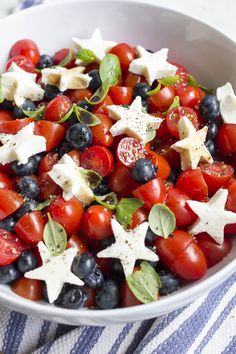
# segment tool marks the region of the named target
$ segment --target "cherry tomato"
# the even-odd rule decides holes
[[[0,120],[0,133],[11,134],[15,134],[20,130],[26,126],[30,123],[34,121],[34,119],[30,118],[22,118],[24,119],[8,120]]]
[[[157,253],[160,257],[160,258],[170,269],[172,271],[184,279],[189,280],[196,280],[201,278],[205,273],[207,269],[207,264],[206,259],[202,251],[194,239],[193,236],[184,231],[180,230],[175,230],[172,237],[169,237],[166,239],[159,237],[155,240],[155,244],[157,249]]]
[[[0,189],[0,221],[2,220],[17,210],[23,203],[24,202],[23,198],[19,194],[12,190],[8,189]]]
[[[38,280],[31,279],[25,278],[24,276],[19,279],[11,286],[11,290],[16,294],[19,296],[32,301],[40,301],[42,298],[42,282]]]
[[[196,129],[200,126],[199,125],[198,117],[195,111],[191,108],[182,106],[183,107],[177,107],[173,109],[172,109],[167,113],[166,120],[167,127],[169,131],[169,135],[170,134],[174,137],[179,138],[178,123],[181,118],[185,116],[189,119]]]
[[[63,118],[70,109],[72,107],[72,103],[70,99],[66,96],[57,96],[49,102],[45,110],[44,115],[44,119],[49,121],[56,122]]]
[[[114,161],[113,156],[109,150],[104,147],[98,146],[94,146],[87,148],[81,155],[81,166],[86,169],[93,170],[100,174],[103,177],[109,175],[112,170],[114,165]]]
[[[167,125],[166,119],[163,119],[162,123],[161,124],[157,130],[156,131],[156,138],[160,139],[166,136],[167,135],[169,135],[169,131]],[[156,112],[158,113],[152,113],[151,115],[161,118],[163,118],[163,116],[161,112]]]
[[[214,194],[216,191],[222,187],[230,180],[233,175],[234,171],[233,167],[227,164],[222,161],[217,161],[211,164],[200,164],[199,166],[202,172],[203,177],[208,187],[208,191],[210,195]]]
[[[49,172],[58,161],[58,154],[57,154],[53,152],[50,152],[44,156],[39,165],[38,171],[39,175],[43,173]]]
[[[132,224],[130,226],[131,229],[133,229],[137,227],[139,225],[148,219],[148,211],[143,208],[139,208],[133,213],[132,218]]]
[[[124,307],[128,307],[132,306],[141,305],[142,303],[138,300],[130,289],[126,280],[125,280],[122,285],[121,290],[121,306]]]
[[[0,229],[0,266],[4,266],[12,263],[18,259],[24,249],[22,243],[16,235],[12,234],[12,233],[2,229]]]
[[[121,163],[127,167],[132,168],[137,160],[145,157],[145,150],[146,152],[144,145],[138,140],[134,138],[130,137],[124,137],[118,144],[116,154],[117,158]]]
[[[177,227],[181,227],[193,224],[196,220],[197,218],[196,216],[186,202],[186,201],[190,199],[188,195],[182,191],[176,188],[170,188],[168,192],[166,203],[166,204],[172,211],[175,215],[176,219],[176,223]]]
[[[146,79],[142,76],[131,73],[132,72],[127,72],[124,76],[123,82],[123,86],[130,87],[134,88],[133,87],[138,83],[146,81],[144,80]]]
[[[5,174],[2,172],[0,172],[0,189],[13,189],[13,190],[15,189],[14,180],[10,178]]]
[[[165,137],[159,141],[157,141],[157,144],[155,148],[155,151],[167,160],[172,169],[179,168],[180,164],[180,154],[171,148],[171,145],[175,143],[177,141],[176,140],[170,137],[167,136]]]
[[[112,212],[104,207],[100,205],[93,205],[88,208],[85,212],[83,216],[82,227],[83,231],[87,237],[97,240],[101,240],[112,236],[111,221],[112,216]]]
[[[13,62],[19,67],[27,72],[34,73],[35,71],[35,67],[31,60],[25,56],[19,55],[14,57],[10,59],[9,59],[6,65],[6,71],[8,71]]]
[[[84,307],[87,308],[92,308],[96,306],[96,290],[94,289],[89,288],[85,287],[85,290],[87,294],[87,299],[84,304]]]
[[[107,106],[112,105],[113,103],[113,102],[110,96],[108,95],[107,95],[102,102],[98,104],[93,106],[93,111],[95,114],[99,113],[108,115],[108,111]]]
[[[187,69],[183,66],[179,64],[175,63],[172,62],[171,64],[176,66],[179,69],[176,71],[176,75],[179,76],[179,79],[175,85],[174,83],[174,87],[176,88],[184,86],[187,86],[189,81],[188,74],[188,73]]]
[[[72,234],[67,243],[67,249],[71,247],[73,247],[77,248],[78,252],[78,254],[83,254],[81,253],[89,252],[89,250],[84,240],[76,234],[74,234],[76,233]]]
[[[196,236],[196,239],[199,246],[203,252],[206,258],[208,267],[209,268],[215,265],[225,258],[230,252],[233,246],[233,244],[230,238],[225,238],[223,244],[221,245],[217,244],[207,233],[201,233]]]
[[[224,155],[232,154],[230,153],[236,152],[236,124],[223,124],[219,129],[218,133],[216,137],[217,148],[220,150],[218,151]]]
[[[35,134],[38,135],[44,136],[46,140],[46,151],[49,151],[57,147],[62,140],[65,134],[65,129],[62,125],[52,122],[41,120],[35,122]]]
[[[175,96],[175,89],[171,86],[163,86],[160,91],[152,96],[148,98],[149,107],[149,111],[152,113],[156,112],[157,111],[166,111],[172,103]]]
[[[14,120],[14,116],[13,116],[12,112],[5,110],[0,110],[0,122],[3,122],[10,121]]]
[[[180,98],[180,102],[182,106],[193,108],[197,108],[202,97],[198,88],[189,86],[181,86],[183,87],[179,87],[176,89],[176,93]]]
[[[139,184],[135,181],[134,181],[132,177],[131,172],[128,168],[123,165],[119,164],[121,163],[116,163],[114,168],[110,175],[109,176],[109,183],[110,189],[121,196],[131,196],[134,189],[138,188]]]
[[[81,154],[80,151],[76,150],[70,150],[72,151],[68,152],[68,154],[75,162],[79,167],[80,165],[80,158]]]
[[[108,147],[112,145],[114,139],[110,132],[110,128],[111,128],[113,124],[112,121],[106,114],[99,114],[99,113],[95,115],[100,119],[101,123],[95,126],[90,127],[91,130],[93,135],[93,145],[97,145],[105,147]]]
[[[122,71],[127,71],[129,68],[130,63],[135,59],[136,55],[135,49],[126,43],[119,43],[110,50],[110,53],[117,55],[119,59]]]
[[[85,98],[89,99],[92,95],[91,91],[87,89],[78,89],[76,90],[71,90],[68,92],[68,96],[72,103],[76,103],[82,100],[85,100]]]
[[[176,187],[180,189],[189,195],[190,198],[196,200],[201,201],[206,200],[206,199],[208,195],[208,188],[206,183],[203,177],[202,171],[198,168],[199,169],[186,170],[181,173],[176,183]]]
[[[228,196],[226,204],[226,209],[232,211],[236,213],[236,180],[231,180],[227,186],[228,192]]]
[[[12,169],[12,163],[8,163],[4,165],[0,164],[0,171],[7,175],[7,176],[11,177],[15,177],[15,175]]]
[[[132,101],[133,90],[131,87],[119,86],[111,86],[109,90],[109,94],[112,100],[115,105],[130,105]]]
[[[166,191],[165,186],[163,180],[159,178],[156,178],[142,185],[136,189],[132,193],[135,198],[141,199],[145,203],[144,206],[147,210],[150,210],[154,204],[159,203],[164,203],[166,199]]]
[[[40,191],[40,197],[42,200],[46,200],[49,198],[54,195],[58,195],[62,194],[62,190],[59,185],[56,184],[47,173],[43,173],[39,176],[38,183],[39,181]]]
[[[14,227],[14,231],[19,237],[21,239],[27,243],[35,246],[39,242],[43,240],[43,233],[44,227],[46,223],[46,219],[40,211],[33,211],[29,213],[28,213],[21,217],[15,225]]]
[[[168,178],[170,176],[171,170],[170,166],[166,159],[162,156],[153,151],[148,151],[145,156],[147,158],[151,161],[153,165],[157,167],[157,172],[156,177],[162,178],[164,180]]]
[[[63,48],[56,52],[53,57],[54,64],[57,65],[67,57],[70,51],[70,49],[68,48]],[[75,54],[73,54],[70,63],[65,67],[69,68],[73,68],[75,65]]]
[[[47,212],[49,212],[52,218],[63,226],[68,235],[68,236],[73,234],[77,232],[80,226],[82,218],[84,212],[84,208],[80,201],[76,198],[74,197],[66,202],[62,197],[57,197],[51,204],[47,209]]]
[[[10,53],[10,57],[14,57],[20,55],[25,57],[31,60],[34,65],[36,65],[38,62],[40,58],[40,55],[39,50],[36,44],[33,40],[27,39],[23,39],[18,41],[11,47]]]

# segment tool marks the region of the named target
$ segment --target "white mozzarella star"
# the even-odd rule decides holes
[[[85,283],[71,272],[71,266],[76,255],[77,255],[78,251],[75,247],[70,248],[66,250],[61,254],[57,256],[52,256],[47,248],[41,240],[38,244],[39,253],[42,259],[43,265],[35,269],[24,274],[25,277],[31,279],[41,280],[46,282],[48,298],[50,303],[52,303],[57,299],[61,292],[64,283],[68,283],[79,286],[83,286]]]
[[[1,75],[1,83],[2,87],[3,97],[8,100],[13,101],[19,106],[24,103],[25,99],[29,99],[33,101],[38,101],[42,100],[44,95],[44,90],[36,82],[37,74],[29,73],[25,71],[18,66],[13,62],[8,71]]]
[[[142,75],[146,78],[147,82],[151,85],[155,79],[161,79],[166,77],[176,75],[177,67],[171,64],[167,61],[168,55],[168,49],[164,48],[154,53],[149,53],[146,49],[139,45],[137,48],[139,58],[135,59],[131,62],[129,67],[129,71],[135,74]]]
[[[69,200],[74,197],[81,201],[83,204],[88,205],[95,199],[94,195],[85,178],[82,173],[84,169],[78,166],[74,161],[68,154],[64,154],[62,158],[58,162],[58,163],[53,166],[52,170],[48,173],[55,183],[59,185],[63,190],[63,197],[65,200]]]
[[[229,82],[224,85],[224,86],[217,88],[216,93],[218,101],[219,99],[220,105],[220,110],[224,123],[229,124],[236,124],[236,95],[235,95],[231,84]]]
[[[229,211],[225,210],[225,206],[227,199],[228,193],[228,189],[219,189],[214,195],[207,203],[190,200],[186,202],[198,217],[197,221],[192,225],[189,231],[194,235],[199,233],[204,232],[208,233],[217,243],[221,245],[224,241],[224,229],[226,225],[236,223],[236,213]]]
[[[87,39],[84,39],[72,38],[73,41],[78,48],[82,48],[90,50],[94,53],[95,57],[98,62],[102,61],[102,60],[107,52],[118,43],[111,41],[103,40],[102,37],[100,29],[97,28],[93,33],[91,38]],[[76,59],[76,64],[79,65],[83,63],[80,59]]]
[[[180,153],[181,161],[181,166],[182,170],[190,169],[194,169],[198,167],[199,162],[212,163],[213,161],[212,157],[208,150],[205,146],[204,142],[205,142],[208,129],[206,126],[201,129],[197,131],[193,125],[188,118],[185,116],[179,120],[178,125],[179,134],[181,139],[170,147]]]
[[[33,122],[22,128],[16,135],[1,133],[0,136],[0,141],[3,145],[0,148],[0,163],[4,165],[13,161],[18,161],[18,164],[27,164],[29,157],[41,152],[46,151],[46,141],[45,137],[34,134],[35,126]]]
[[[154,129],[154,130],[158,129],[162,121],[162,119],[153,116],[143,112],[142,102],[141,101],[141,97],[137,96],[129,108],[126,108],[119,105],[115,105],[107,106],[108,111],[111,118],[118,121],[110,129],[111,134],[114,136],[122,134],[126,134],[137,139],[146,142],[146,131],[149,129]]]
[[[57,66],[50,68],[46,68],[42,70],[42,82],[45,84],[50,84],[58,87],[60,91],[64,92],[68,89],[83,89],[87,88],[91,79],[88,74],[83,74],[85,68],[83,67],[78,67],[70,69],[58,66]]]
[[[127,232],[122,226],[116,219],[112,219],[111,224],[113,232],[115,238],[115,242],[110,246],[104,250],[101,251],[96,255],[100,258],[115,258],[120,259],[124,270],[125,276],[127,277],[132,274],[135,264],[136,260],[156,261],[160,258],[152,251],[145,246],[145,238],[147,230],[149,225],[147,221],[141,224],[134,229]]]

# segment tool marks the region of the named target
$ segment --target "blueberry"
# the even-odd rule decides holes
[[[156,176],[156,172],[157,170],[155,166],[151,163],[151,161],[145,158],[141,158],[136,161],[132,170],[132,176],[134,180],[138,182],[143,184],[151,180]]]
[[[205,145],[208,150],[212,156],[216,153],[216,148],[215,143],[211,140],[207,140],[209,141],[206,141]]]
[[[90,253],[86,252],[75,257],[73,262],[72,265],[72,271],[77,277],[81,278],[85,278],[89,276],[90,274],[94,272],[96,265],[95,259],[94,258]]]
[[[97,306],[101,309],[111,309],[115,308],[119,305],[120,299],[120,287],[116,281],[112,280],[106,280],[98,291],[96,295],[96,302]]]
[[[36,105],[30,100],[25,100],[25,101],[20,107],[16,106],[15,106],[13,110],[13,114],[14,118],[18,118],[17,119],[26,117],[25,113],[22,111],[35,111],[36,109]]]
[[[202,117],[207,121],[214,121],[220,114],[220,108],[219,103],[216,96],[212,95],[208,95],[210,96],[205,96],[201,101],[199,105],[199,110]]]
[[[11,216],[6,217],[8,218],[3,219],[0,223],[0,229],[3,229],[10,232],[13,232],[14,227],[16,222],[15,221],[13,217]]]
[[[33,178],[29,176],[25,176],[21,178],[20,179],[18,183],[18,187],[21,194],[25,197],[35,199],[39,196],[40,190],[38,182]]]
[[[33,251],[31,250],[25,250],[27,251],[23,251],[20,257],[17,262],[17,266],[19,270],[21,273],[25,273],[36,268],[38,266],[38,262],[36,257]]]
[[[100,195],[100,196],[108,194],[111,191],[109,187],[109,179],[105,177],[106,178],[103,178],[100,184],[94,189],[93,188],[93,193],[96,195]]]
[[[141,96],[142,100],[146,100],[148,97],[147,92],[151,90],[151,87],[145,83],[143,82],[139,83],[137,83],[134,87],[133,94],[133,98],[134,100],[137,96]]]
[[[163,275],[159,275],[161,282],[162,286],[159,291],[160,293],[160,295],[167,295],[172,293],[178,289],[180,284],[180,282],[178,278],[172,273],[171,274],[170,272]]]
[[[72,148],[82,151],[92,144],[92,133],[90,128],[86,125],[82,123],[78,123],[73,125],[67,130],[66,137],[66,141],[70,144]]]
[[[14,219],[17,221],[23,216],[27,213],[28,213],[35,209],[37,206],[38,205],[36,201],[31,199],[29,200],[27,200],[13,215]]]
[[[71,146],[68,142],[64,141],[60,144],[58,151],[58,156],[59,160],[64,154],[66,154],[72,150]]]
[[[9,264],[11,265],[8,265],[0,267],[0,284],[8,284],[20,278],[21,274],[17,268],[13,264]]]
[[[55,305],[61,305],[63,298],[63,297],[68,289],[69,289],[70,285],[67,283],[66,282],[63,286],[61,291],[58,297],[54,302]],[[44,282],[43,281],[42,288],[42,298],[45,300],[43,301],[49,302],[48,296],[46,283]]]
[[[12,163],[12,169],[16,176],[24,176],[32,174],[36,172],[38,167],[38,158],[34,156],[31,156],[26,164],[18,164],[17,160]]]
[[[119,259],[112,259],[111,266],[111,274],[112,278],[116,279],[117,280],[122,282],[124,280],[125,276],[124,272],[123,267]]]
[[[41,70],[45,68],[47,68],[53,66],[54,62],[52,57],[49,55],[43,54],[42,56],[41,54],[39,61],[37,65],[37,68]]]
[[[146,234],[145,239],[145,240],[148,244],[152,244],[155,240],[157,237],[156,233],[155,235],[154,233],[149,226]]]
[[[99,289],[102,285],[104,281],[104,277],[102,271],[100,269],[96,268],[93,273],[92,273],[87,277],[83,278],[85,285],[92,289]]]
[[[103,239],[100,241],[101,249],[104,249],[110,246],[111,246],[111,244],[115,242],[115,240],[114,236],[113,236]]]
[[[89,86],[88,88],[93,92],[95,92],[101,85],[102,84],[99,73],[99,70],[93,70],[88,73],[88,74],[91,78],[91,81],[89,82]]]
[[[14,107],[13,104],[13,102],[5,99],[1,104],[0,102],[0,109],[5,110],[7,110],[12,111]]]
[[[71,286],[65,293],[62,297],[61,304],[64,308],[75,309],[81,308],[86,300],[87,300],[87,294],[84,288],[83,288],[76,286]]]
[[[55,98],[55,97],[63,95],[63,93],[58,89],[59,88],[53,85],[47,84],[46,86],[45,84],[44,101],[47,102],[48,102]]]
[[[39,164],[42,160],[45,155],[45,153],[43,152],[37,154],[35,154],[34,157],[35,162],[39,165]]]
[[[207,133],[206,140],[210,140],[214,139],[218,132],[218,126],[216,122],[212,122],[208,127],[208,131]]]
[[[82,100],[77,102],[77,106],[78,106],[88,111],[91,111],[91,106],[86,100]]]

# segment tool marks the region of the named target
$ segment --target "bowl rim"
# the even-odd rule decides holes
[[[95,319],[96,317],[100,320],[104,320],[111,316],[117,318],[126,316],[139,315],[146,313],[152,313],[154,318],[158,313],[158,309],[160,313],[168,312],[176,307],[180,307],[193,300],[217,286],[236,271],[236,259],[232,259],[228,264],[214,274],[205,279],[200,280],[185,290],[166,296],[155,302],[124,308],[109,309],[109,310],[80,309],[76,310],[66,309],[39,302],[34,302],[20,297],[13,293],[2,293],[0,288],[0,303],[18,310],[26,309],[43,316],[46,315],[53,317],[53,315],[68,318],[77,318],[80,316],[85,319]],[[156,4],[149,0],[146,1],[142,0],[101,0],[100,3],[113,3],[118,4],[122,3],[136,6],[153,7],[166,10],[173,14],[180,15],[190,20],[192,19],[196,22],[204,26],[209,29],[213,30],[235,45],[236,41],[222,31],[206,23],[198,18],[182,13],[181,11],[173,10],[166,6]],[[39,9],[46,11],[51,8],[56,8],[65,5],[84,3],[98,3],[98,0],[60,0],[60,1],[38,5],[12,14],[0,20],[0,23],[8,22],[8,19],[21,16],[21,13],[32,13],[33,16]],[[133,321],[131,316],[128,321]],[[174,301],[175,306],[172,305]]]

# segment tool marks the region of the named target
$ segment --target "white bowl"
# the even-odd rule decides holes
[[[170,54],[170,59],[186,66],[195,77],[202,83],[210,87],[216,87],[230,81],[236,88],[236,44],[220,32],[195,19],[176,12],[153,5],[130,1],[69,1],[40,6],[15,14],[0,21],[0,33],[2,33],[0,44],[0,68],[4,68],[10,47],[16,40],[24,38],[31,38],[35,40],[42,52],[50,54],[64,46],[70,46],[72,36],[88,37],[96,27],[100,27],[105,38],[119,42],[127,42],[135,45],[140,44],[147,48],[156,49],[167,47],[171,49]],[[173,294],[154,303],[127,308],[101,311],[97,310],[69,310],[51,306],[45,303],[39,303],[31,302],[17,296],[6,286],[0,286],[0,303],[20,312],[41,317],[45,319],[72,325],[86,324],[91,325],[104,325],[148,319],[171,311],[188,303],[222,282],[236,270],[236,241],[234,246],[230,254],[220,263],[208,271],[204,278],[199,281],[189,284]]]

